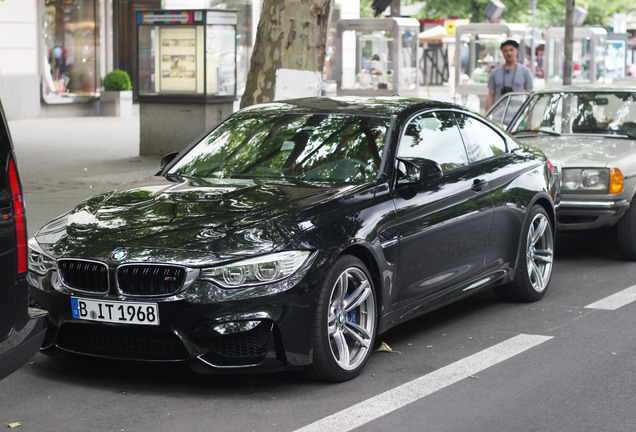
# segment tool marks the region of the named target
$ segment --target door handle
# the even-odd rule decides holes
[[[475,179],[471,187],[472,190],[478,192],[482,190],[485,185],[486,185],[487,181],[483,179]]]

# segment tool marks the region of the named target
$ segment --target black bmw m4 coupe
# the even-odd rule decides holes
[[[464,107],[443,102],[396,98],[309,98],[257,105],[238,111],[181,152],[164,157],[158,174],[92,197],[43,227],[29,242],[29,279],[33,300],[49,312],[49,327],[42,351],[48,353],[60,351],[107,358],[149,361],[184,362],[199,372],[302,369],[318,380],[344,381],[359,375],[373,351],[376,337],[399,323],[486,288],[493,288],[498,296],[507,300],[536,301],[546,293],[552,275],[558,181],[551,164],[540,151],[522,145],[487,120]]]

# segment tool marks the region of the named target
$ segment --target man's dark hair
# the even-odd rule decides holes
[[[512,39],[508,39],[501,43],[500,49],[504,49],[502,48],[507,45],[511,45],[516,48],[520,47],[519,46],[519,43],[516,41]]]

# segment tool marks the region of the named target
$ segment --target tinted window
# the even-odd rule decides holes
[[[201,141],[172,168],[169,173],[189,177],[220,179],[287,178],[308,181],[358,183],[375,179],[380,166],[386,133],[389,123],[389,119],[339,115],[283,114],[257,114],[230,118]]]
[[[471,163],[491,157],[495,155],[505,153],[506,149],[505,139],[489,126],[475,118],[460,114],[456,114],[457,121],[460,128],[468,156]]]
[[[438,163],[445,172],[468,165],[468,158],[458,129],[452,113],[446,112],[428,113],[415,117],[408,125],[399,147],[398,157],[430,159]]]

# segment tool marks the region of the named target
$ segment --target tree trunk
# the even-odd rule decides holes
[[[278,96],[284,95],[286,86],[289,86],[287,93],[298,96],[319,95],[322,83],[321,78],[325,60],[327,33],[333,0],[264,0],[245,90],[241,102],[241,108],[258,103],[273,101]]]

